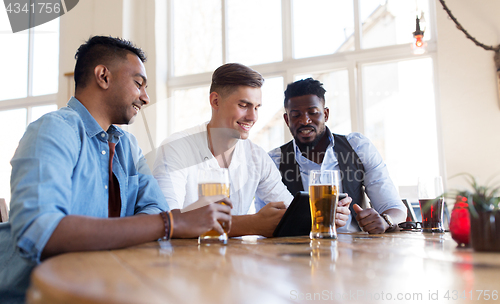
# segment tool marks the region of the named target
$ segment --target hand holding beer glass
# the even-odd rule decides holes
[[[311,239],[320,239],[324,238],[331,239],[336,239],[337,237],[336,233],[335,218],[336,209],[338,201],[339,179],[338,171],[328,170],[318,171],[320,170],[310,170],[309,185],[310,206],[311,212],[312,226],[310,236]]]
[[[230,191],[230,187],[228,169],[226,168],[200,168],[198,171],[198,192],[199,198],[206,196],[223,195],[229,197]],[[199,236],[198,243],[201,244],[227,244],[228,237],[227,233],[229,229],[225,223],[219,222],[224,230],[222,235],[213,229]]]
[[[422,224],[423,232],[444,232],[443,221],[443,216],[444,194],[442,180],[440,176],[436,177],[418,178],[418,195],[422,218]]]

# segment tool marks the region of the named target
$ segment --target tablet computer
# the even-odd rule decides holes
[[[273,233],[273,237],[300,236],[309,235],[312,225],[308,192],[301,191],[297,192],[292,202],[289,206]],[[346,197],[346,193],[339,193],[339,200],[340,200]]]

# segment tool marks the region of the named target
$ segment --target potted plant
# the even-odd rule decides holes
[[[459,175],[465,175],[469,184],[472,189],[457,192],[456,197],[457,201],[456,208],[463,208],[466,202],[470,215],[470,241],[474,250],[479,251],[493,251],[500,252],[500,212],[499,208],[500,194],[500,186],[494,187],[487,185],[479,185],[475,177],[467,173],[463,173]],[[450,223],[450,231],[458,231],[457,222],[459,226],[461,221],[457,220],[458,216],[453,217],[453,211]],[[461,243],[454,237],[459,244]],[[464,224],[466,221],[462,221]]]

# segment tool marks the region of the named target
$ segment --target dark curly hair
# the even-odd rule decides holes
[[[130,53],[135,54],[142,62],[146,62],[146,56],[142,50],[136,47],[129,41],[120,38],[116,38],[108,36],[94,36],[79,47],[75,55],[76,63],[74,71],[75,89],[80,88],[84,88],[87,84],[88,80],[93,73],[95,67],[100,64],[108,64],[117,58],[126,59],[126,55]]]
[[[285,94],[284,103],[285,109],[287,106],[288,100],[293,97],[308,95],[315,95],[319,97],[322,101],[324,107],[325,101],[325,95],[326,91],[323,87],[323,84],[319,81],[312,78],[309,78],[296,81],[287,85],[287,88],[284,93]]]

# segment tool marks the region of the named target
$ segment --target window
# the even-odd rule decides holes
[[[227,58],[227,62],[245,62],[247,66],[253,65],[281,61],[283,57],[282,54],[282,41],[281,0],[252,0],[249,4],[249,1],[233,0],[227,0],[227,47],[228,51]]]
[[[28,124],[37,119],[46,113],[56,110],[56,94],[58,90],[59,60],[59,22],[58,18],[34,28],[13,34],[11,30],[6,10],[0,10],[0,44],[5,47],[0,48],[0,57],[2,69],[0,76],[0,130],[4,130],[1,137],[2,147],[0,151],[0,197],[5,198],[8,203],[10,202],[10,180],[11,170],[10,161]]]
[[[365,134],[375,145],[388,166],[391,177],[403,185],[411,185],[416,182],[413,177],[418,176],[439,176],[436,117],[435,108],[432,59],[427,58],[394,62],[362,65]],[[411,171],[414,175],[407,174]]]
[[[429,2],[426,0],[403,1],[385,0],[360,0],[360,18],[362,23],[361,30],[361,45],[363,49],[400,44],[411,43],[413,36],[407,34],[415,31],[415,26],[416,8],[424,12],[424,21],[426,16],[429,16]],[[431,28],[429,25],[425,32],[424,39],[428,41],[432,33]]]
[[[330,54],[338,52],[354,50],[354,43],[349,43],[354,32],[354,13],[352,1],[340,1],[322,0],[318,1],[298,0],[292,1],[293,21],[293,42],[294,58],[302,58]]]
[[[396,186],[416,186],[418,175],[445,173],[438,161],[439,155],[434,76],[435,40],[433,21],[434,12],[429,0],[265,0],[254,1],[232,0],[168,0],[169,23],[166,35],[170,45],[167,86],[169,99],[166,114],[169,124],[165,133],[170,134],[209,119],[211,115],[208,98],[208,88],[212,71],[224,63],[237,62],[250,66],[261,73],[266,80],[263,89],[263,104],[259,112],[259,119],[251,131],[250,139],[268,151],[292,139],[283,119],[283,91],[287,84],[302,78],[312,77],[322,82],[326,90],[326,106],[331,110],[327,125],[333,132],[341,134],[360,132],[368,136],[376,146],[387,163]],[[427,23],[425,38],[428,43],[428,53],[417,56],[412,54],[410,45],[417,12],[423,12]]]
[[[175,14],[171,14],[173,22],[172,42],[174,59],[173,71],[176,76],[206,72],[212,71],[222,64],[222,43],[221,20],[221,0],[215,0],[196,1],[192,0],[173,0],[172,5],[175,9]]]
[[[173,132],[178,132],[194,126],[206,121],[210,120],[211,114],[211,107],[209,103],[209,86],[203,86],[203,87],[184,89],[178,89],[173,92],[172,109],[176,114],[174,119]]]

